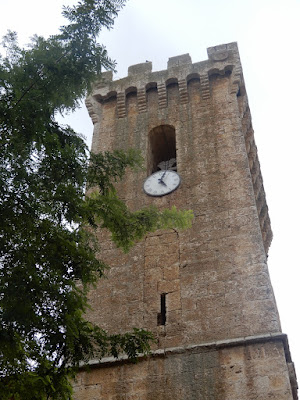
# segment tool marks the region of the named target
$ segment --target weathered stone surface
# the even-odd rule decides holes
[[[134,326],[148,329],[155,333],[158,340],[153,350],[159,350],[165,355],[149,357],[135,365],[125,362],[101,364],[89,373],[82,372],[75,387],[77,400],[120,399],[158,400],[163,399],[207,399],[227,400],[272,399],[289,400],[297,398],[291,388],[290,379],[295,383],[287,350],[283,342],[264,340],[258,343],[244,343],[240,338],[262,335],[271,338],[270,334],[280,332],[280,322],[268,273],[266,257],[272,236],[260,169],[237,45],[232,43],[208,49],[209,60],[193,64],[188,54],[171,58],[167,70],[151,73],[151,62],[130,67],[128,77],[113,82],[110,75],[104,76],[87,100],[88,108],[95,125],[92,148],[94,152],[116,149],[139,148],[145,160],[145,170],[138,173],[129,172],[118,186],[119,194],[133,210],[153,204],[160,208],[173,206],[194,211],[195,218],[191,229],[179,232],[172,230],[151,233],[125,256],[115,248],[106,233],[100,232],[101,256],[111,267],[107,274],[108,279],[101,281],[90,296],[92,309],[87,316],[109,332],[126,332]],[[148,134],[155,128],[166,126],[170,132],[175,130],[177,171],[181,178],[180,187],[166,197],[148,197],[143,190],[143,182],[150,173],[153,154]],[[161,311],[161,294],[166,298],[166,325],[158,325],[158,315]],[[203,343],[220,341],[229,345],[212,345],[206,348]],[[200,346],[197,351],[186,350],[191,345]],[[174,353],[166,350],[174,347],[182,349]]]
[[[126,363],[113,364],[87,372],[82,372],[78,381],[74,386],[76,399],[142,399],[151,400],[196,399],[217,400],[292,399],[292,395],[285,357],[281,344],[272,342],[263,344],[250,344],[217,350],[215,349],[189,350],[179,353],[173,353],[163,356],[149,357],[135,365]]]

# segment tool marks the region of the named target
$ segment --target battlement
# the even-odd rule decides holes
[[[186,92],[186,87],[189,81],[196,78],[200,80],[201,90],[202,96],[204,100],[208,100],[210,96],[209,82],[210,76],[217,74],[223,75],[227,73],[233,74],[232,85],[232,91],[236,93],[243,84],[242,73],[237,43],[233,43],[207,48],[208,59],[200,62],[193,63],[189,54],[185,54],[169,58],[166,70],[156,71],[152,72],[152,61],[129,66],[128,71],[128,76],[119,80],[113,81],[112,71],[104,72],[99,81],[95,84],[93,92],[89,98],[87,105],[90,112],[93,101],[100,103],[116,97],[118,105],[118,114],[119,118],[125,117],[126,113],[121,112],[126,108],[124,104],[128,94],[133,92],[137,93],[139,103],[143,104],[145,99],[146,93],[150,88],[156,87],[159,93],[159,97],[162,99],[166,97],[166,89],[169,84],[174,83],[178,83],[180,92],[184,95],[180,97],[185,101],[187,97]],[[160,100],[160,107],[164,108],[167,104],[165,100]],[[146,111],[146,108],[143,106],[139,108],[140,112]],[[96,118],[91,115],[94,122]]]
[[[136,64],[129,67],[128,68],[128,76],[131,76],[143,74],[147,73],[152,72],[152,62],[148,61],[144,63],[142,63]]]
[[[192,61],[190,56],[187,52],[187,54],[177,56],[169,58],[168,63],[168,69],[171,69],[175,67],[181,66],[187,64],[192,64]]]

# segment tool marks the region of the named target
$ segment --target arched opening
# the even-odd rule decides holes
[[[176,156],[176,142],[175,127],[168,125],[161,125],[151,130],[149,134],[149,150],[148,165],[149,173],[155,172],[159,170],[169,169],[177,171]]]
[[[173,103],[177,104],[179,100],[179,92],[178,79],[176,78],[169,78],[166,82],[167,100],[167,101],[169,105]]]
[[[187,76],[187,87],[189,99],[192,106],[200,107],[199,106],[200,101],[201,103],[201,92],[200,75],[197,73],[192,73]]]
[[[157,83],[155,82],[151,82],[147,84],[145,88],[146,90],[146,99],[148,110],[153,112],[155,110],[156,112],[158,105],[158,94]]]
[[[126,114],[129,115],[137,112],[137,88],[135,87],[130,87],[125,90],[126,101],[125,99],[126,105]]]
[[[101,104],[103,104],[115,101],[117,100],[117,93],[116,91],[112,91],[107,94],[108,95],[103,96],[99,94],[93,96],[94,99]]]

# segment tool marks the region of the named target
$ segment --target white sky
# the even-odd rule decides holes
[[[111,57],[118,61],[118,71],[116,79],[126,76],[128,66],[148,60],[152,61],[154,70],[166,69],[168,57],[190,52],[193,62],[207,59],[205,48],[234,41],[238,42],[249,100],[264,183],[274,237],[269,256],[269,268],[281,319],[283,332],[288,334],[293,359],[300,375],[299,307],[300,302],[298,245],[300,249],[298,230],[300,226],[300,216],[299,207],[300,201],[298,156],[300,143],[298,121],[299,108],[300,80],[296,75],[300,62],[299,40],[300,36],[300,0],[293,0],[129,0],[128,4],[120,13],[113,31],[102,33],[100,41],[105,44]],[[1,36],[9,29],[18,31],[21,43],[27,43],[29,37],[36,33],[45,36],[56,33],[63,20],[60,14],[62,4],[74,4],[72,0],[16,0],[12,1],[0,0]],[[92,125],[84,108],[67,120],[75,130],[85,133],[90,143],[92,132]]]

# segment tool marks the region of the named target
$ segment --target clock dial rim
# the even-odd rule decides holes
[[[161,170],[155,172],[146,178],[143,185],[143,189],[146,194],[152,197],[162,197],[169,194],[173,192],[179,187],[181,182],[181,178],[179,174],[175,171],[171,170]],[[147,181],[152,178],[156,175],[158,175],[157,179],[159,179],[159,176],[164,174],[165,172],[168,173],[174,174],[179,178],[178,182],[174,188],[168,188],[168,191],[163,193],[152,193],[148,191],[147,190],[145,186],[146,186]]]

